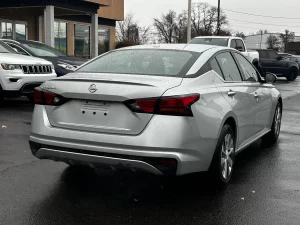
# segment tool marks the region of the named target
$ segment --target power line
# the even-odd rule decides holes
[[[262,28],[249,27],[234,25],[231,26],[244,28],[250,29],[259,30]],[[283,31],[276,31],[278,32],[273,32],[276,33],[280,33]],[[300,32],[296,31],[293,32],[298,33],[300,33]]]
[[[240,20],[230,19],[229,20],[240,22],[247,23],[256,24],[265,25],[276,26],[291,27],[295,27],[299,28],[299,26],[293,26],[285,25],[273,24],[259,23],[247,21]]]
[[[300,20],[300,18],[282,17],[272,16],[268,16],[256,14],[252,14],[243,12],[236,11],[227,9],[223,9],[223,10],[236,13],[248,15],[253,16],[263,17],[270,18],[278,18],[283,19]]]

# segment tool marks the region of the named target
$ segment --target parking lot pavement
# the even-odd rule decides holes
[[[296,89],[299,85],[299,81],[291,82],[279,81],[276,86],[282,90],[285,98],[282,129],[279,141],[273,148],[261,148],[258,142],[253,145],[237,157],[236,169],[231,183],[225,191],[217,192],[210,188],[206,183],[207,179],[203,177],[184,177],[173,180],[167,180],[145,174],[138,174],[121,172],[111,173],[106,173],[102,171],[93,172],[88,170],[82,171],[71,169],[66,164],[37,160],[31,155],[28,144],[28,137],[33,106],[26,101],[21,100],[13,101],[4,109],[0,110],[0,225],[63,224],[120,224],[124,225],[131,224],[161,224],[259,224],[299,224],[300,216],[300,156],[299,152],[300,138],[300,96],[295,96]]]

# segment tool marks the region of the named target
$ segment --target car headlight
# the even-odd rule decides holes
[[[69,64],[63,63],[59,63],[58,66],[70,71],[74,71],[76,68],[77,67]]]
[[[8,64],[2,63],[1,65],[4,70],[21,70],[21,66],[20,65],[12,64]]]

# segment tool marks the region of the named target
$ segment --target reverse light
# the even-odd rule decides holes
[[[165,115],[180,116],[188,116],[192,117],[193,116],[192,112],[191,107],[195,102],[199,100],[200,96],[199,94],[191,94],[193,95],[177,96],[169,97],[165,97],[149,99],[141,99],[133,100],[126,102],[125,103],[129,109],[130,109],[134,112],[141,113],[145,113]]]
[[[49,105],[58,106],[64,104],[66,101],[66,99],[61,96],[51,92],[46,91],[40,88],[35,88],[34,91],[34,100],[35,104],[40,105]]]
[[[2,63],[1,65],[2,69],[7,70],[21,70],[21,66],[20,65],[12,64],[8,64]]]

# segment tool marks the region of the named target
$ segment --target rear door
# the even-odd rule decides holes
[[[257,133],[263,130],[268,127],[270,119],[272,106],[272,98],[271,94],[270,85],[260,83],[258,77],[259,75],[250,62],[249,62],[241,55],[237,53],[233,53],[239,65],[242,72],[244,78],[244,82],[248,84],[248,89],[247,91],[250,96],[252,96],[252,99],[255,99],[255,102],[253,106],[257,109],[255,112],[255,132]]]
[[[224,81],[222,84],[217,84],[218,89],[220,90],[225,98],[232,106],[234,112],[237,118],[238,128],[239,135],[238,146],[243,142],[255,134],[255,100],[252,95],[247,92],[248,88],[248,83],[243,82],[241,74],[235,61],[233,57],[230,52],[224,52],[217,55],[211,62],[211,66],[213,70],[220,74]]]

